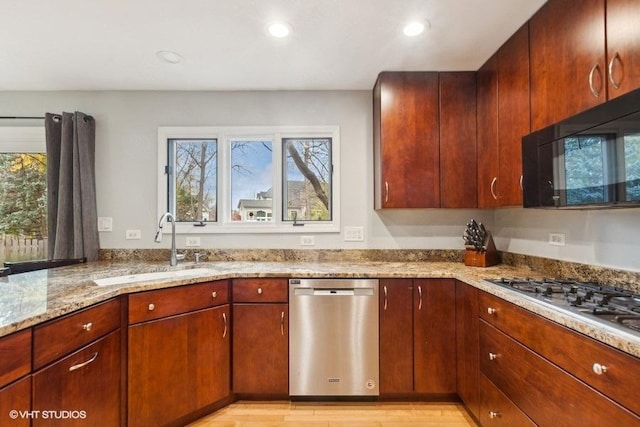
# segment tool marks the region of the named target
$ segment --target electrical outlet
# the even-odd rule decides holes
[[[344,241],[364,241],[364,227],[360,226],[344,226]]]
[[[303,246],[314,246],[315,244],[315,237],[313,236],[301,236],[300,239],[300,245]]]
[[[98,220],[98,231],[106,232],[110,232],[113,231],[113,221],[112,217],[99,217]]]
[[[188,247],[198,247],[201,245],[200,238],[201,237],[195,236],[187,236],[186,239],[185,245]]]
[[[563,233],[549,233],[548,237],[548,241],[549,245],[560,246],[565,246],[565,234]]]
[[[125,239],[130,240],[137,240],[141,239],[141,230],[137,229],[127,229],[125,233]]]

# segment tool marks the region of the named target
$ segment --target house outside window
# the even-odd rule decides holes
[[[339,232],[339,128],[335,126],[301,127],[161,127],[158,131],[158,216],[167,211],[178,212],[177,233],[194,233],[193,225],[199,225],[197,233]],[[188,147],[189,155],[179,156],[180,146]],[[207,145],[205,156],[203,144]]]

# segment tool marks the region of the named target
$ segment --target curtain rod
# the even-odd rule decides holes
[[[0,119],[42,119],[43,121],[44,117],[26,116],[0,116]]]

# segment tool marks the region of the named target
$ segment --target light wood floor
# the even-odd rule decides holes
[[[189,427],[330,427],[433,427],[437,426],[454,427],[475,427],[476,425],[460,404],[452,403],[318,403],[296,402],[253,402],[239,401],[189,425]]]

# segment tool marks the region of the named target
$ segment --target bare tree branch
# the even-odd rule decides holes
[[[287,144],[287,149],[291,157],[298,168],[302,174],[311,184],[314,190],[318,197],[326,208],[329,209],[329,202],[328,197],[323,188],[320,181],[316,175],[310,169],[305,163],[296,149],[292,144]]]

